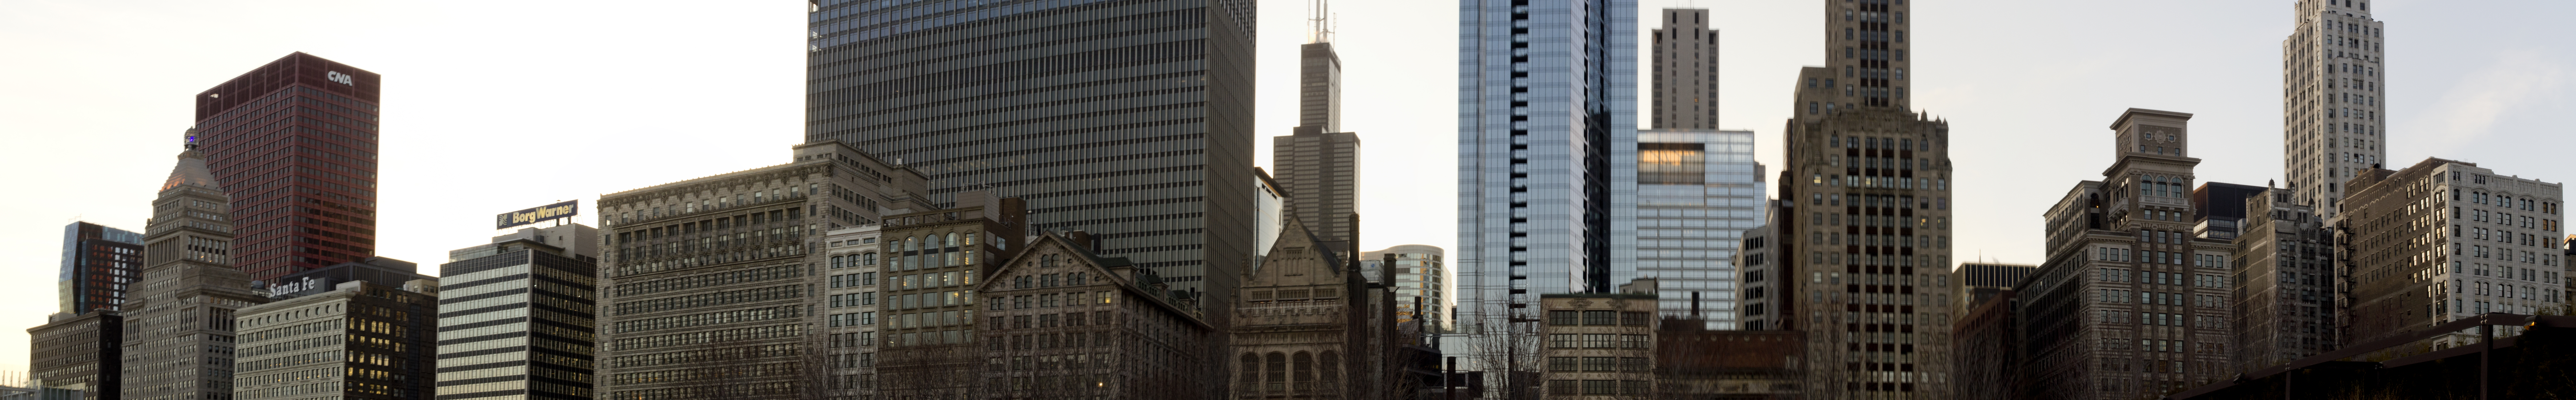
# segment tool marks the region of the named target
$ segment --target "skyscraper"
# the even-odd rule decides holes
[[[1300,124],[1291,135],[1274,137],[1273,163],[1278,173],[1273,177],[1285,194],[1286,210],[1318,238],[1325,241],[1349,241],[1357,228],[1350,216],[1355,213],[1358,195],[1360,142],[1355,133],[1340,130],[1341,61],[1332,46],[1326,2],[1317,0],[1312,11],[1310,42],[1301,46],[1300,71]],[[1356,256],[1358,244],[1343,244],[1344,257]]]
[[[1827,66],[1803,68],[1796,83],[1795,115],[1783,131],[1786,164],[1776,182],[1779,188],[1765,254],[1778,256],[1745,281],[1758,283],[1764,292],[1744,317],[1747,326],[1807,332],[1807,394],[1821,398],[1947,398],[1951,390],[1949,341],[1950,322],[1951,306],[1942,300],[1950,264],[1948,123],[1910,111],[1905,88],[1907,3],[1882,0],[1824,2]]]
[[[1719,32],[1708,25],[1709,9],[1666,8],[1661,13],[1664,27],[1653,30],[1651,111],[1652,127],[1656,129],[1686,129],[1709,130],[1720,129],[1718,122],[1719,55],[1718,38]]]
[[[1767,196],[1761,164],[1754,162],[1754,133],[1749,131],[1723,131],[1700,129],[1656,129],[1638,133],[1636,216],[1636,274],[1656,279],[1660,316],[1681,316],[1708,329],[1728,330],[1737,328],[1738,272],[1733,260],[1744,231],[1763,224]]]
[[[2385,168],[2382,86],[2382,22],[2371,18],[2369,2],[2352,0],[2299,0],[2294,4],[2296,30],[2283,41],[2284,174],[2295,205],[2314,207],[2320,217],[2331,218],[2338,214],[2340,200],[2349,189],[2342,184],[2364,169]]]
[[[230,222],[239,228],[231,250],[234,267],[249,273],[253,279],[265,279],[365,258],[373,254],[377,182],[377,125],[379,74],[298,52],[290,54],[196,95],[196,131],[192,133],[214,178],[226,183],[233,201],[229,210],[241,219]]]
[[[822,0],[813,2],[808,77],[808,142],[836,140],[928,175],[927,207],[944,208],[957,192],[981,188],[1028,201],[1030,223],[1043,230],[1084,230],[1100,235],[1102,254],[1128,258],[1162,275],[1176,290],[1210,292],[1226,291],[1253,250],[1253,50],[1255,2],[1248,0],[1030,1],[940,0]]]
[[[233,389],[223,383],[233,382],[234,339],[234,312],[239,309],[268,302],[267,298],[251,291],[249,276],[232,267],[231,256],[234,226],[225,185],[208,172],[208,163],[193,143],[178,158],[178,162],[153,203],[154,211],[145,235],[144,266],[126,304],[122,347],[121,398],[138,400],[233,399]]]
[[[576,223],[540,228],[526,228],[493,238],[493,242],[450,251],[450,261],[439,268],[445,285],[439,289],[443,311],[437,319],[438,331],[436,393],[439,399],[592,399],[597,362],[595,337],[597,313],[597,229]],[[648,356],[627,359],[653,359]]]
[[[143,234],[86,222],[75,222],[66,226],[59,281],[59,313],[80,314],[95,310],[120,310],[127,291],[136,278],[142,259]]]
[[[2022,398],[2109,399],[2170,394],[2232,375],[2224,343],[2231,341],[2228,265],[2235,246],[2228,241],[2192,235],[2194,210],[2190,195],[2198,158],[2188,157],[2190,114],[2131,108],[2113,122],[2116,155],[2100,181],[2080,181],[2044,214],[2048,260],[2014,292],[2026,308],[2016,316],[2025,339]]]
[[[1458,248],[1450,265],[1457,270],[1455,325],[1459,333],[1476,334],[1508,315],[1534,319],[1538,293],[1605,292],[1635,276],[1634,254],[1636,13],[1634,0],[1541,0],[1524,2],[1460,1]]]

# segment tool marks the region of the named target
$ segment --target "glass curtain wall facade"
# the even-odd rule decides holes
[[[379,75],[300,52],[286,56],[196,95],[196,129],[189,138],[200,144],[211,172],[230,189],[238,237],[231,248],[234,267],[263,280],[366,258],[374,253]]]
[[[1754,160],[1754,133],[1749,131],[1651,130],[1638,133],[1638,144],[1636,269],[1639,276],[1657,278],[1660,315],[1702,320],[1708,330],[1736,329],[1737,270],[1732,261],[1744,231],[1763,224],[1767,184],[1761,176],[1762,166]]]
[[[59,313],[80,314],[95,310],[120,311],[129,285],[135,281],[142,261],[143,234],[86,222],[75,222],[66,226],[59,280]]]
[[[1636,9],[1634,0],[1462,0],[1459,76],[1459,247],[1455,264],[1460,299],[1455,320],[1460,333],[1478,333],[1480,324],[1516,313],[1528,318],[1537,293],[1604,291],[1633,277],[1635,125]]]
[[[1253,64],[1254,2],[1250,0],[821,0],[813,3],[808,78],[808,142],[837,140],[916,169],[929,178],[929,205],[942,209],[962,190],[986,189],[1028,200],[1030,224],[1047,231],[1086,230],[1102,239],[1101,254],[1130,258],[1165,277],[1175,290],[1202,292],[1228,289],[1253,248]]]

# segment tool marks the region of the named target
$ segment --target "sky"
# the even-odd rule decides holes
[[[417,262],[431,275],[448,250],[488,242],[490,214],[784,162],[801,138],[805,3],[793,1],[374,1],[0,0],[0,171],[0,184],[16,195],[0,196],[0,327],[33,327],[54,311],[62,226],[79,219],[140,232],[192,116],[191,95],[291,52],[302,51],[383,74],[379,255]],[[1915,106],[1951,123],[1956,186],[1956,258],[2031,263],[2042,261],[2040,214],[2078,181],[2098,178],[2111,161],[2109,122],[2129,106],[2191,113],[2200,181],[2261,185],[2280,176],[2281,43],[2294,21],[2288,0],[2047,1],[2037,0],[1933,0],[1914,4]],[[2552,17],[2576,12],[2576,3],[2534,0],[2387,0],[2373,6],[2387,26],[2388,157],[2397,166],[2434,155],[2555,183],[2576,175],[2547,169],[2571,143],[2562,114],[2576,101],[2576,51]],[[1333,7],[1337,45],[1345,64],[1344,127],[1362,136],[1363,248],[1419,243],[1454,248],[1456,2],[1447,0],[1343,1]],[[1779,166],[1779,140],[1797,67],[1822,64],[1822,0],[1640,0],[1641,36],[1663,7],[1709,8],[1721,38],[1721,121],[1725,127],[1756,131],[1761,162]],[[1305,41],[1307,1],[1261,1],[1257,55],[1259,136],[1286,135],[1295,124],[1295,45]],[[0,329],[0,369],[24,370],[29,345],[22,329]],[[1269,140],[1256,140],[1260,165],[1269,163]]]

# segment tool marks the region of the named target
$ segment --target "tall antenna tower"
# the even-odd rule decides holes
[[[1331,42],[1332,28],[1327,18],[1330,14],[1328,0],[1315,0],[1310,7],[1310,17],[1308,21],[1310,29],[1308,43],[1324,43]]]

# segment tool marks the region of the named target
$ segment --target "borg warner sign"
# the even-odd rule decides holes
[[[532,224],[543,221],[562,218],[567,218],[577,215],[577,204],[578,200],[574,200],[496,215],[496,229],[505,229],[513,227]]]

